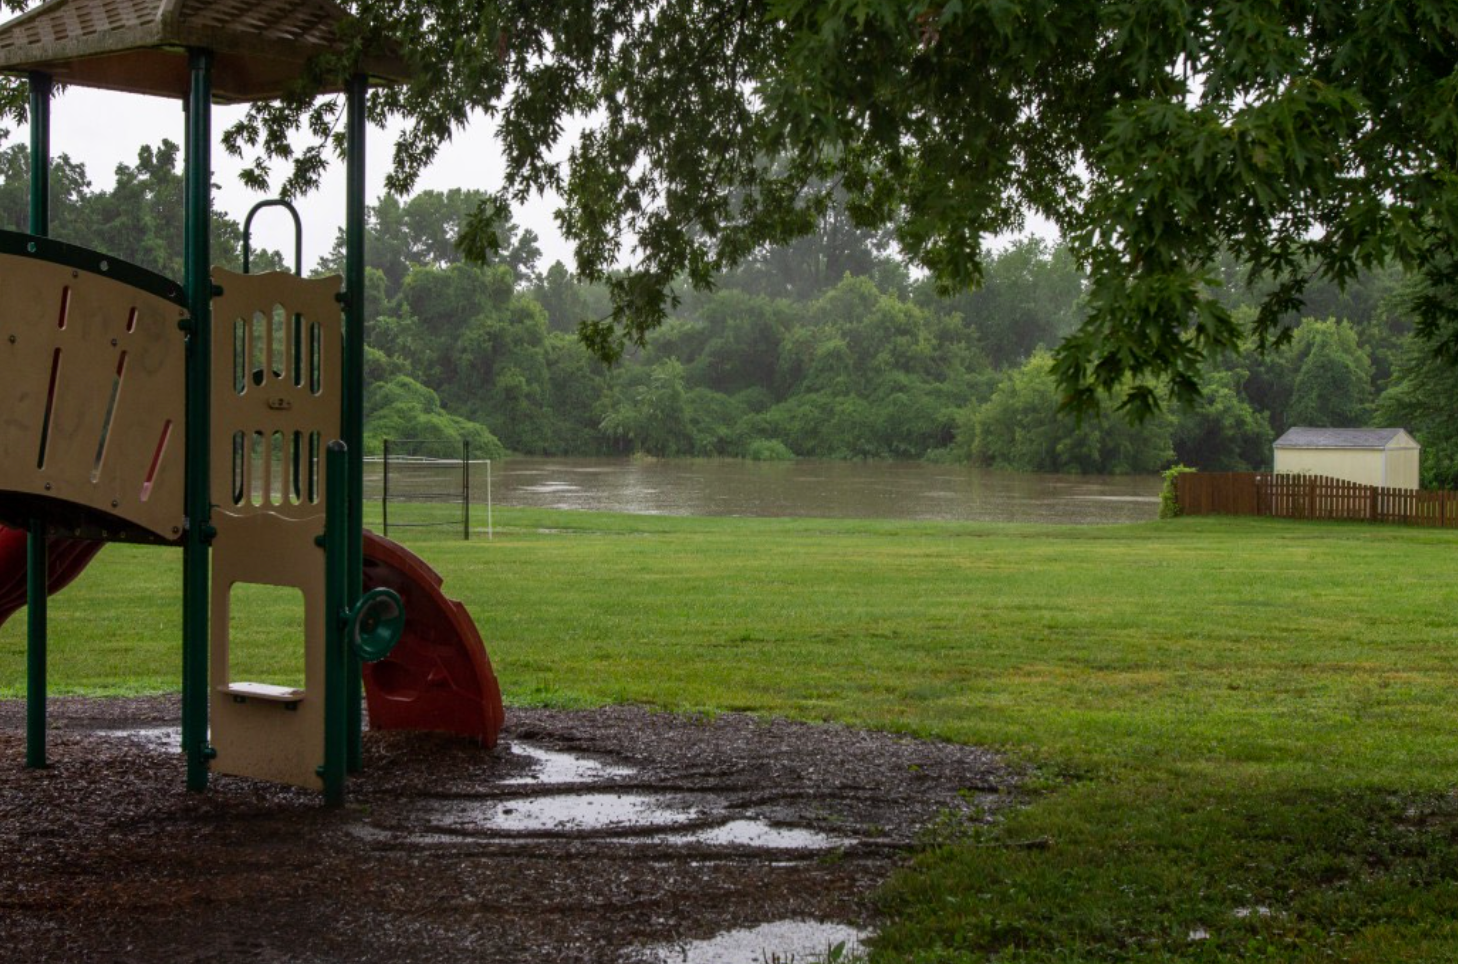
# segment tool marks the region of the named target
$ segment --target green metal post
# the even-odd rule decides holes
[[[346,191],[345,330],[343,439],[348,449],[348,578],[346,604],[352,606],[363,593],[363,439],[365,251],[365,149],[368,78],[358,73],[349,79],[347,90],[346,145]],[[349,740],[348,768],[353,773],[362,768],[362,666],[351,652],[348,670]]]
[[[53,85],[51,75],[34,72],[29,75],[30,146],[31,153],[29,226],[30,234],[48,237],[49,231],[50,169],[50,102]]]
[[[326,653],[325,674],[325,751],[320,773],[323,780],[326,805],[337,806],[344,802],[350,735],[349,677],[352,663],[345,636],[344,613],[348,606],[349,576],[348,566],[349,526],[348,483],[349,452],[345,443],[334,439],[328,444],[326,453],[325,584]]]
[[[187,111],[185,190],[185,286],[190,314],[186,386],[186,473],[185,498],[188,523],[184,544],[183,631],[183,740],[187,763],[187,788],[195,792],[207,788],[209,749],[208,745],[209,549],[212,534],[210,496],[210,393],[212,281],[210,276],[211,126],[210,122],[212,53],[205,50],[190,50],[189,54],[190,88]]]
[[[46,525],[40,518],[30,519],[27,544],[27,719],[26,766],[43,769],[47,764],[46,726],[47,722],[48,578],[48,549]],[[52,80],[49,74],[33,73],[29,76],[30,140],[30,199],[29,222],[30,233],[47,237],[49,230],[50,160],[50,103]]]
[[[47,766],[46,726],[47,722],[47,575],[48,561],[46,524],[38,519],[32,519],[29,527],[27,564],[28,568],[27,721],[26,766],[32,768],[43,768]]]

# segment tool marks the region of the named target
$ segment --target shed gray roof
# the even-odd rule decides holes
[[[1402,428],[1326,428],[1292,427],[1273,444],[1277,448],[1321,448],[1382,449],[1399,440],[1411,441],[1411,437]]]
[[[0,72],[40,71],[51,74],[58,82],[171,97],[185,97],[188,85],[186,47],[205,48],[215,52],[214,98],[225,103],[277,98],[304,70],[304,65],[314,55],[343,49],[338,27],[350,19],[348,12],[331,0],[49,0],[0,26]],[[359,67],[371,75],[391,80],[406,79],[408,70],[392,50],[366,57]]]

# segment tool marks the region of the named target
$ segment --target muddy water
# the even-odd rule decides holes
[[[662,946],[651,950],[652,957],[662,964],[794,964],[811,964],[846,959],[857,952],[866,934],[848,926],[814,921],[790,920],[728,931],[710,939]]]
[[[1005,473],[965,467],[908,462],[847,462],[804,460],[781,463],[759,463],[731,460],[549,459],[515,458],[492,466],[492,499],[496,505],[694,516],[780,516],[1098,524],[1144,521],[1156,518],[1159,480],[1152,476],[1070,476]],[[473,473],[472,501],[485,501],[485,467],[481,464]]]
[[[655,792],[634,789],[614,790],[614,785],[633,784],[641,771],[576,754],[542,747],[518,740],[503,749],[526,762],[530,770],[524,775],[501,780],[499,785],[513,790],[485,798],[464,797],[441,803],[428,810],[424,817],[429,826],[457,833],[456,843],[489,840],[510,843],[532,842],[565,836],[608,843],[759,850],[826,851],[856,843],[855,839],[833,836],[804,827],[780,825],[741,810],[730,811],[723,794]],[[434,842],[452,838],[427,832]],[[420,841],[420,831],[410,836]]]

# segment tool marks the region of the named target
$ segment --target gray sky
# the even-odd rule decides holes
[[[180,101],[72,87],[54,102],[52,110],[52,154],[65,154],[84,164],[94,188],[111,188],[118,163],[135,164],[138,148],[169,138],[181,145],[184,141],[184,117]],[[481,118],[444,147],[416,189],[460,187],[493,190],[501,185],[502,169],[490,122]],[[304,225],[304,259],[306,272],[328,251],[343,220],[345,203],[343,167],[333,163],[319,190],[297,203]],[[250,207],[265,196],[246,190],[238,180],[239,161],[226,155],[221,146],[221,132],[244,113],[243,107],[214,107],[214,158],[215,206],[241,222]],[[571,250],[558,233],[551,214],[557,204],[555,197],[516,211],[516,221],[539,235],[544,267],[559,259],[572,266]],[[372,204],[382,192],[394,141],[394,132],[370,128],[367,143],[367,201]],[[292,254],[292,222],[283,211],[265,210],[254,221],[254,244]],[[29,135],[20,128],[11,137],[23,140]]]

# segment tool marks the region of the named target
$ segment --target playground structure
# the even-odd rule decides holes
[[[296,271],[249,275],[246,234],[244,273],[209,267],[211,105],[277,98],[320,54],[340,54],[347,13],[325,0],[129,0],[51,0],[0,26],[0,71],[24,74],[30,80],[31,233],[0,232],[0,284],[8,309],[0,324],[0,524],[0,621],[27,606],[27,765],[45,766],[47,597],[75,579],[107,541],[140,542],[183,550],[182,737],[189,789],[201,791],[211,770],[321,789],[330,803],[343,802],[346,773],[361,768],[361,686],[374,728],[445,729],[493,745],[503,720],[499,689],[476,628],[462,606],[443,596],[440,577],[407,549],[365,532],[362,525],[364,189],[365,102],[371,80],[399,81],[405,67],[388,54],[356,57],[357,70],[342,87],[346,98],[346,253],[344,278],[305,279]],[[49,102],[54,81],[183,99],[186,106],[185,278],[180,284],[94,251],[49,239]],[[304,684],[301,688],[235,678],[231,665],[234,591],[240,584],[280,587],[298,592]]]

